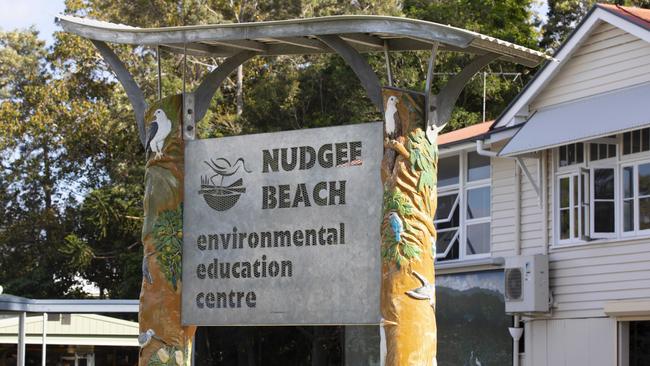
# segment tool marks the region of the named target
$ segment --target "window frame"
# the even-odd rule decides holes
[[[584,233],[582,233],[582,220],[579,213],[576,221],[574,211],[577,206],[579,212],[581,208],[582,191],[578,190],[578,200],[577,205],[574,201],[575,194],[574,191],[575,182],[574,177],[577,181],[579,187],[581,184],[581,169],[574,169],[572,171],[559,173],[555,175],[556,199],[555,198],[554,222],[557,222],[554,226],[554,231],[557,244],[573,244],[583,242]],[[560,201],[561,199],[561,185],[560,181],[563,179],[569,179],[569,203],[568,207],[569,213],[569,238],[565,239],[561,239],[561,225],[560,212],[562,209]],[[577,224],[578,236],[573,235],[576,229]]]
[[[590,213],[589,217],[590,227],[590,238],[595,240],[598,239],[610,239],[617,238],[620,232],[618,223],[620,215],[618,207],[623,197],[619,197],[620,185],[618,181],[619,174],[617,170],[621,169],[615,164],[607,164],[600,160],[598,160],[595,164],[589,167],[590,183]],[[595,179],[593,179],[595,169],[596,170],[603,170],[605,169],[611,169],[614,175],[613,179],[614,187],[613,197],[614,217],[614,231],[610,233],[608,232],[595,232],[595,217],[596,213],[595,206],[596,202],[595,195]],[[598,202],[606,202],[606,199],[598,199]]]
[[[559,163],[559,147],[553,148],[550,173],[552,175],[548,182],[552,182],[550,189],[550,196],[552,203],[551,211],[553,226],[551,231],[553,238],[551,246],[560,248],[564,246],[581,245],[592,243],[600,243],[615,240],[629,240],[646,238],[650,237],[650,228],[640,231],[639,165],[650,164],[650,150],[623,155],[623,133],[619,133],[615,136],[612,136],[583,141],[583,162],[561,167]],[[585,201],[581,198],[579,210],[579,216],[584,216],[588,214],[588,232],[577,238],[572,237],[574,228],[570,226],[571,234],[570,239],[560,239],[561,222],[560,217],[560,178],[578,174],[578,184],[582,184],[580,180],[584,171],[588,171],[589,184],[588,213],[581,208]],[[594,194],[594,169],[613,169],[614,175],[614,233],[596,233],[594,224],[595,214]],[[628,167],[633,167],[633,209],[634,230],[624,232],[624,202],[630,199],[624,199],[624,169]],[[597,160],[591,160],[590,147],[591,143],[600,144],[616,144],[616,157]],[[582,226],[578,226],[579,233],[583,230]],[[570,191],[571,200],[574,194]],[[570,184],[574,184],[572,179]]]
[[[449,215],[443,219],[434,220],[434,225],[441,223],[447,223],[451,221],[454,215],[454,210],[460,210],[460,195],[458,190],[447,190],[443,193],[437,195],[437,200],[438,198],[453,195],[457,195],[455,200]],[[437,237],[441,232],[448,232],[453,230],[457,231],[452,239],[452,243],[454,240],[458,240],[460,246],[460,236],[461,228],[460,211],[459,213],[459,223],[458,227],[454,228],[448,228],[440,229],[436,228],[436,233]],[[452,244],[445,250],[444,255],[445,256],[439,257],[444,259],[449,253],[454,245]],[[438,258],[437,249],[437,241],[435,250],[434,255],[435,260],[439,259]],[[453,186],[459,186],[457,184]],[[460,256],[460,250],[459,252],[459,258]]]
[[[459,225],[457,233],[458,247],[458,259],[444,259],[436,254],[435,263],[453,263],[490,257],[492,248],[491,234],[492,222],[492,191],[491,187],[492,183],[492,158],[489,159],[489,173],[487,178],[472,181],[468,181],[468,172],[469,164],[468,157],[470,152],[477,152],[472,149],[468,149],[440,156],[440,158],[458,157],[459,167],[459,176],[458,183],[440,187],[438,187],[437,198],[453,194],[457,194],[457,201],[455,204],[459,210]],[[485,253],[473,254],[468,254],[467,247],[467,227],[473,225],[483,224],[485,223],[490,224],[489,250]],[[489,216],[471,219],[467,218],[468,191],[474,189],[483,188],[485,187],[489,188],[490,203],[488,208],[489,212]],[[435,220],[434,224],[448,221],[449,217],[445,219]],[[450,246],[445,254],[452,250]]]
[[[650,236],[650,229],[640,230],[640,201],[641,197],[639,195],[639,171],[638,166],[643,165],[650,164],[650,157],[646,156],[645,159],[637,159],[633,161],[628,161],[620,164],[621,173],[619,178],[621,189],[619,196],[620,196],[619,209],[620,214],[619,217],[620,233],[622,238],[631,238],[645,236]],[[622,173],[623,169],[631,166],[633,169],[632,179],[633,183],[632,201],[634,210],[633,215],[633,230],[629,231],[624,231],[624,203],[626,199],[623,196],[623,181],[624,177]]]

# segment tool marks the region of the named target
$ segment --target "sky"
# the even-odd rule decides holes
[[[59,29],[54,23],[54,16],[65,9],[64,0],[0,0],[0,29],[7,31],[19,28],[26,28],[34,24],[40,33],[40,38],[44,39],[49,46],[53,43],[52,33]],[[547,4],[547,0],[537,0],[537,4],[533,8],[545,21],[548,8]]]
[[[62,12],[65,9],[64,0],[0,0],[0,28],[5,31],[13,30],[17,28],[25,29],[34,24],[39,31],[40,38],[44,39],[49,46],[53,43],[52,33],[60,28],[54,24],[54,19],[55,15]]]

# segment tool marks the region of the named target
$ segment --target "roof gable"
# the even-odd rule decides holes
[[[619,89],[626,88],[643,83],[650,82],[650,44],[631,34],[606,22],[600,22],[556,74],[529,103],[529,111],[539,111],[545,108],[597,95]]]
[[[545,102],[540,103],[537,97],[543,97],[548,88],[552,88],[553,81],[580,51],[584,47],[588,47],[591,37],[606,37],[610,35],[603,35],[604,28],[616,29],[620,30],[618,36],[622,35],[650,43],[650,28],[637,23],[642,22],[650,25],[646,18],[650,19],[650,11],[645,10],[637,12],[632,8],[598,5],[594,7],[556,53],[555,57],[559,62],[548,62],[536,75],[510,104],[494,123],[491,128],[511,126],[521,123],[527,119],[536,107],[541,107],[558,102],[562,98],[550,99]],[[600,91],[592,89],[593,85],[585,84],[586,91],[583,96],[578,93],[578,97],[592,95]],[[630,9],[635,11],[635,15],[630,15]],[[637,84],[646,80],[636,80]],[[647,57],[639,53],[638,57]],[[613,85],[610,89],[615,89],[617,85]],[[635,21],[631,21],[630,17],[634,17]],[[603,45],[607,48],[607,41]],[[605,84],[610,82],[604,79]],[[616,79],[616,74],[611,77]]]
[[[650,29],[650,9],[646,9],[633,7],[624,7],[619,5],[605,4],[599,4],[598,6],[601,8],[611,12],[614,14],[626,19],[640,26]]]

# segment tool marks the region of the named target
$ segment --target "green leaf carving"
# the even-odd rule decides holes
[[[412,170],[417,173],[420,173],[417,186],[418,191],[420,192],[426,188],[434,190],[437,184],[437,172],[436,168],[438,152],[437,151],[437,147],[431,144],[426,137],[425,133],[421,129],[417,129],[410,134],[407,143],[407,148],[410,154],[410,162]]]
[[[422,250],[417,243],[413,242],[405,237],[402,237],[399,242],[396,241],[393,233],[389,225],[387,225],[384,230],[383,235],[382,252],[381,252],[383,260],[389,262],[394,262],[398,268],[412,260],[420,257]],[[403,220],[404,228],[404,232],[408,232],[411,228],[405,220]]]
[[[397,189],[393,189],[392,191],[384,191],[384,213],[391,211],[395,211],[402,217],[404,217],[412,214],[413,207],[406,197],[402,192]]]
[[[157,251],[157,260],[165,277],[172,285],[175,291],[177,288],[177,284],[180,280],[181,272],[182,234],[183,236],[182,225],[182,206],[174,210],[169,210],[161,212],[153,226],[153,232],[154,244]]]

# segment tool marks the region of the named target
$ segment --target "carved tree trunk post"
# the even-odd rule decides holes
[[[139,365],[190,365],[191,359],[192,340],[196,327],[182,327],[181,322],[181,274],[182,224],[184,169],[184,144],[182,134],[182,95],[175,95],[163,99],[149,108],[145,115],[145,128],[147,132],[147,158],[145,180],[144,210],[145,214],[142,238],[144,244],[143,267],[143,279],[140,297],[139,323],[141,347]],[[151,144],[155,145],[158,140],[160,152],[151,151]]]
[[[384,88],[382,93],[386,125],[381,177],[384,185],[384,208],[381,228],[382,272],[381,307],[387,344],[386,366],[415,366],[436,365],[437,333],[435,314],[435,289],[434,262],[436,233],[433,221],[436,208],[437,165],[438,153],[436,141],[429,141],[424,131],[425,121],[425,98],[423,94],[388,88]]]

